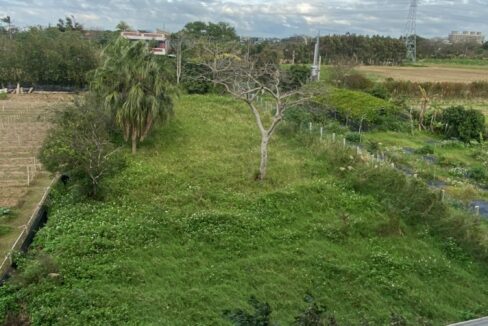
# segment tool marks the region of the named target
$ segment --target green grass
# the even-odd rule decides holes
[[[365,185],[352,186],[363,177],[360,170],[351,178],[339,170],[340,165],[357,165],[339,150],[324,150],[325,146],[303,137],[294,137],[283,129],[271,143],[268,181],[260,184],[253,179],[259,160],[259,135],[248,109],[230,99],[217,96],[183,96],[177,103],[175,120],[165,127],[158,129],[135,157],[129,157],[128,168],[105,184],[106,199],[102,202],[83,202],[61,185],[53,192],[50,220],[40,232],[29,257],[19,259],[21,274],[0,291],[0,312],[8,310],[29,315],[33,325],[230,325],[222,316],[223,310],[249,307],[247,301],[252,294],[271,305],[273,320],[287,326],[308,306],[302,298],[309,293],[344,325],[356,325],[367,320],[373,325],[388,324],[392,313],[401,315],[414,325],[423,323],[439,325],[488,314],[488,266],[472,257],[451,239],[441,238],[421,223],[417,225],[408,220],[408,210],[398,210],[379,198],[379,193],[368,192]]]
[[[19,207],[12,208],[8,214],[0,217],[0,224],[3,224],[4,228],[3,232],[0,231],[0,257],[5,257],[11,249],[24,227],[31,217],[46,189],[52,180],[52,177],[46,173],[42,173],[31,183],[28,193],[23,197]],[[2,211],[3,208],[0,208],[0,216]]]
[[[413,135],[406,132],[373,132],[365,133],[363,139],[365,143],[372,142],[380,143],[383,151],[395,161],[400,164],[409,166],[412,170],[424,177],[428,180],[433,179],[442,181],[446,183],[445,188],[448,194],[453,196],[453,199],[459,200],[468,205],[472,200],[488,200],[488,192],[480,187],[476,181],[463,177],[455,177],[448,171],[455,167],[460,167],[467,170],[476,166],[482,166],[486,163],[482,161],[475,155],[480,152],[487,152],[486,145],[472,144],[467,146],[458,141],[453,146],[444,145],[445,139],[428,132],[423,132],[415,131]],[[412,151],[421,149],[424,145],[432,148],[434,152],[432,156],[437,160],[435,164],[422,159],[422,155],[415,153],[405,153],[406,149]]]

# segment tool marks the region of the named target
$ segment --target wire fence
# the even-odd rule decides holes
[[[0,266],[0,280],[4,279],[8,273],[13,263],[13,255],[15,252],[20,250],[30,234],[35,231],[34,228],[41,217],[41,214],[49,194],[52,188],[57,182],[59,180],[59,176],[56,176],[45,190],[41,199],[37,205],[33,213],[30,218],[26,224],[22,226],[22,230],[7,254],[3,260]]]
[[[403,168],[395,162],[395,160],[390,157],[387,152],[380,150],[371,153],[362,143],[349,142],[344,134],[328,133],[326,129],[321,125],[308,122],[305,129],[304,126],[300,126],[300,132],[308,134],[317,137],[321,142],[329,143],[342,144],[342,149],[355,151],[357,155],[361,157],[363,162],[372,167],[385,167],[394,169],[408,177],[419,178],[419,173],[413,169],[410,171]],[[482,214],[481,208],[479,203],[467,207],[459,200],[449,195],[443,188],[427,183],[431,190],[438,193],[440,200],[445,203],[458,208],[461,208],[479,218]],[[483,216],[488,218],[488,214],[483,211]]]

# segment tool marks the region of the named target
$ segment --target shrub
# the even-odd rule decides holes
[[[327,323],[326,322],[327,319],[323,316],[325,312],[325,308],[314,303],[313,303],[300,315],[295,318],[295,324],[293,325],[300,326],[313,326],[338,325],[335,319],[333,316],[329,317]]]
[[[307,83],[310,75],[310,68],[305,65],[292,65],[286,72],[284,80],[282,82],[283,86],[282,87],[286,90],[298,89],[302,86]]]
[[[40,160],[49,172],[67,174],[78,182],[77,186],[81,186],[82,192],[92,197],[97,197],[100,184],[105,177],[115,173],[122,167],[123,161],[110,137],[110,132],[112,125],[109,114],[100,109],[100,105],[95,98],[87,97],[78,102],[74,105],[67,108],[56,116],[55,121],[56,126],[51,129],[45,140],[40,152]]]
[[[389,91],[384,85],[385,84],[377,83],[367,92],[371,95],[381,99],[388,100],[391,96],[390,92]]]
[[[356,129],[362,128],[366,129],[370,128],[397,129],[399,117],[399,109],[391,103],[373,96],[369,94],[362,92],[343,89],[332,89],[327,96],[320,96],[316,98],[316,102],[320,104],[321,109],[327,112],[331,116],[339,120]]]
[[[345,76],[344,77],[343,83],[343,87],[348,88],[354,90],[358,90],[365,91],[373,87],[373,82],[363,75],[359,73],[355,72],[352,72],[352,73]]]
[[[451,176],[458,177],[463,177],[463,178],[467,176],[468,172],[465,168],[461,167],[454,167],[450,169],[449,168],[448,172]]]
[[[8,97],[7,93],[0,93],[0,100],[6,100]]]
[[[372,152],[376,152],[380,150],[381,148],[381,143],[374,141],[370,141],[372,140],[368,141],[367,146],[368,151]]]
[[[190,94],[205,94],[210,92],[214,89],[212,83],[199,77],[206,74],[210,73],[209,69],[201,65],[196,64],[192,63],[185,63],[183,73],[181,81],[182,85],[186,91]]]
[[[238,326],[262,326],[271,325],[271,315],[272,311],[270,305],[267,303],[263,303],[258,300],[253,296],[249,299],[249,303],[253,308],[255,313],[250,313],[246,311],[241,309],[237,309],[232,311],[226,309],[223,314],[225,318],[232,322],[233,325]]]
[[[287,122],[287,126],[292,128],[295,132],[299,130],[301,126],[302,126],[309,122],[314,120],[311,116],[310,110],[307,110],[309,109],[305,107],[301,107],[299,108],[290,108],[289,110],[285,111],[284,118],[284,122],[285,120]]]
[[[356,132],[350,132],[345,135],[346,140],[353,143],[360,143],[361,141],[361,134]]]
[[[12,212],[11,211],[9,208],[1,207],[0,208],[0,217],[8,215]]]
[[[431,145],[426,145],[422,147],[415,150],[415,154],[423,155],[434,154],[434,147]]]
[[[488,173],[484,167],[480,166],[470,168],[467,173],[468,177],[478,182],[483,182],[487,180],[488,178]]]
[[[485,117],[480,111],[472,109],[466,109],[462,106],[453,106],[446,109],[442,114],[441,119],[442,123],[446,126],[444,130],[444,135],[449,138],[457,138],[467,143],[474,139],[480,142],[485,128]]]

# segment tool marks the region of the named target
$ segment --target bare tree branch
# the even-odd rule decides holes
[[[241,55],[238,51],[214,44],[207,44],[203,46],[204,51],[211,55],[202,64],[210,74],[200,76],[204,80],[219,85],[229,94],[235,98],[246,103],[254,117],[258,128],[261,134],[261,160],[259,172],[257,179],[263,180],[266,175],[268,148],[269,140],[283,120],[284,114],[288,108],[305,104],[311,99],[311,95],[300,89],[285,89],[283,82],[287,76],[277,64],[263,64],[259,65],[249,57]],[[268,114],[258,107],[261,99],[269,100],[273,103],[274,113],[266,126],[263,119]]]

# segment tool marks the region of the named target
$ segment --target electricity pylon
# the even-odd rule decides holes
[[[406,47],[407,51],[406,56],[407,61],[415,63],[416,61],[416,44],[417,38],[416,23],[418,3],[418,0],[411,0],[409,12],[404,34]]]

